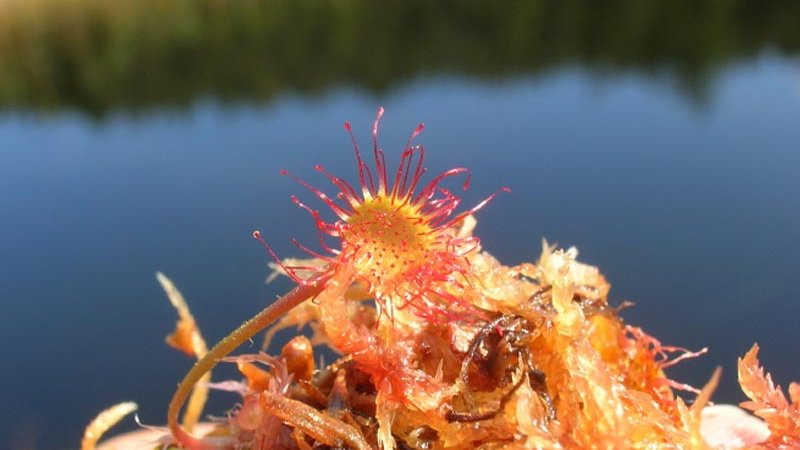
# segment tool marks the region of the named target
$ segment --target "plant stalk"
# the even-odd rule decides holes
[[[173,435],[182,447],[192,450],[204,450],[217,447],[204,445],[201,439],[196,438],[180,426],[178,417],[183,406],[191,392],[193,387],[203,376],[217,365],[219,361],[238,347],[302,302],[319,294],[325,286],[326,278],[307,285],[300,285],[268,306],[217,343],[205,356],[196,362],[183,378],[173,396],[168,409],[168,425]]]

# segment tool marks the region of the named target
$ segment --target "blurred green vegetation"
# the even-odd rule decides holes
[[[783,53],[796,53],[800,47],[800,0],[627,0],[605,1],[556,0],[485,1],[363,0],[0,0],[0,109],[76,109],[98,116],[117,108],[136,110],[156,106],[181,107],[205,96],[222,100],[267,100],[287,90],[311,95],[336,86],[354,86],[380,92],[421,75],[453,74],[490,79],[533,74],[565,64],[581,65],[602,74],[633,70],[673,77],[689,95],[702,97],[708,81],[720,67],[771,48]]]

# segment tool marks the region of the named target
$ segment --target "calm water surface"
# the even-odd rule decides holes
[[[464,204],[475,203],[502,185],[513,189],[480,211],[478,232],[486,249],[507,264],[536,260],[543,238],[580,249],[582,260],[600,267],[612,284],[611,302],[636,301],[623,317],[668,343],[694,349],[709,346],[709,355],[683,364],[669,373],[680,380],[701,386],[717,364],[725,369],[716,401],[737,402],[743,398],[735,384],[735,360],[758,340],[764,363],[781,385],[800,378],[800,337],[797,280],[800,237],[800,65],[797,59],[766,51],[755,58],[727,65],[713,76],[703,98],[687,95],[668,74],[622,73],[607,77],[567,63],[542,74],[478,79],[454,75],[419,76],[380,95],[342,86],[313,96],[285,93],[268,103],[198,100],[186,109],[156,108],[139,112],[113,111],[98,121],[68,110],[0,112],[0,339],[7,346],[0,381],[0,448],[74,449],[85,424],[100,409],[127,398],[138,401],[143,423],[162,424],[172,390],[191,362],[162,343],[176,319],[153,275],[159,269],[172,278],[186,296],[208,341],[215,341],[291,286],[287,281],[264,285],[269,259],[249,235],[260,228],[282,256],[298,255],[289,238],[315,243],[313,223],[289,201],[294,192],[311,201],[311,195],[277,172],[284,167],[322,187],[327,183],[312,169],[317,162],[353,181],[355,172],[351,147],[341,124],[348,119],[364,143],[377,105],[387,107],[380,141],[393,157],[419,120],[428,126],[418,141],[426,146],[431,173],[459,165],[473,168],[474,178]],[[207,411],[220,415],[233,399],[219,394]],[[222,369],[216,378],[235,375]]]

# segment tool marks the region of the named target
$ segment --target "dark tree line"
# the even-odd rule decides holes
[[[488,79],[529,75],[568,63],[602,73],[631,70],[673,75],[690,95],[700,95],[710,76],[727,64],[751,57],[766,49],[794,55],[800,47],[800,2],[789,0],[627,0],[605,1],[557,0],[524,0],[503,2],[458,0],[432,2],[423,0],[208,0],[31,0],[0,3],[0,108],[60,109],[75,108],[98,116],[117,107],[134,110],[156,106],[181,107],[203,96],[232,101],[267,101],[278,93],[289,91],[312,95],[337,86],[354,86],[379,93],[418,76],[451,74]]]

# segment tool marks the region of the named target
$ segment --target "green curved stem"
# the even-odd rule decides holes
[[[183,447],[193,450],[200,450],[204,448],[201,440],[194,437],[181,427],[178,421],[180,411],[191,392],[193,387],[202,377],[206,373],[215,367],[221,359],[295,307],[304,301],[319,294],[322,290],[326,280],[319,280],[312,284],[298,286],[291,291],[268,306],[217,343],[204,357],[197,361],[184,377],[174,394],[168,407],[168,425],[173,435]]]

